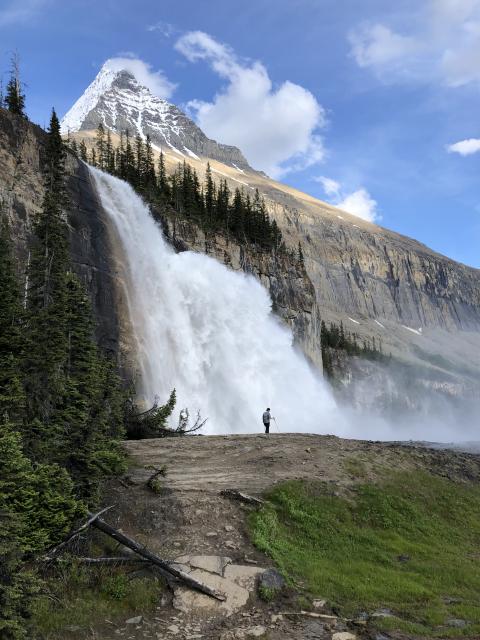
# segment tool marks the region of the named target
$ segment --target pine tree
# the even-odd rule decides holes
[[[168,200],[170,196],[170,189],[167,178],[164,156],[163,151],[161,151],[159,156],[158,165],[158,174],[157,183],[159,192],[162,197]]]
[[[22,327],[23,313],[19,286],[17,281],[6,220],[0,220],[0,289],[2,293],[0,297],[0,426],[6,422],[19,425],[23,418],[25,406],[25,398],[20,373],[23,345]]]
[[[79,146],[80,155],[81,159],[85,162],[88,162],[87,148],[84,140],[83,138]]]
[[[115,156],[115,152],[112,143],[110,130],[108,128],[107,132],[106,149],[106,153],[105,170],[112,174],[116,174]]]
[[[303,269],[304,265],[304,258],[303,251],[301,245],[301,244],[299,241],[298,248],[298,260],[299,264]]]
[[[216,216],[215,211],[215,207],[216,193],[215,184],[212,177],[212,173],[210,163],[207,163],[207,167],[205,175],[205,208],[207,219],[207,223],[213,226],[213,222]]]
[[[96,159],[98,163],[98,167],[103,170],[106,166],[106,151],[105,130],[103,124],[100,122],[97,127],[96,134],[96,140],[95,144],[97,152]]]
[[[9,111],[19,116],[26,117],[24,112],[25,102],[25,96],[22,90],[22,85],[20,79],[19,57],[17,53],[12,56],[11,63],[11,69],[10,78],[6,90],[5,102]]]
[[[24,365],[26,378],[27,412],[28,426],[24,444],[34,457],[41,456],[42,449],[48,449],[46,460],[50,460],[61,449],[64,438],[63,426],[55,421],[55,410],[65,391],[64,365],[68,344],[65,328],[66,319],[67,273],[69,262],[67,229],[62,210],[67,202],[64,181],[65,152],[60,133],[58,118],[53,110],[46,147],[44,162],[44,175],[45,193],[41,212],[35,226],[36,244],[32,249],[29,273],[27,324],[28,334]]]
[[[137,133],[135,137],[135,148],[134,157],[135,157],[133,182],[135,187],[141,186],[142,182],[142,170],[144,166],[145,162],[145,151],[144,144],[140,135]]]
[[[231,207],[230,220],[230,226],[233,233],[235,237],[241,241],[244,231],[244,203],[242,195],[239,189],[237,187],[234,194],[233,202]]]
[[[94,495],[98,480],[105,472],[110,473],[121,462],[115,441],[124,434],[117,424],[111,424],[112,399],[108,400],[105,393],[105,362],[101,357],[94,339],[94,329],[91,307],[83,287],[75,275],[69,273],[67,282],[66,329],[68,337],[68,350],[66,356],[65,375],[66,379],[64,400],[59,409],[59,419],[64,426],[66,443],[65,464],[85,497]],[[110,379],[107,384],[111,390],[116,389],[115,380]],[[124,420],[119,419],[120,426]],[[116,398],[112,396],[114,403]]]
[[[151,196],[155,188],[156,180],[152,146],[150,137],[147,133],[143,154],[141,172],[141,179],[143,190]]]
[[[123,167],[123,178],[127,181],[134,186],[136,186],[136,178],[137,174],[135,164],[135,157],[130,141],[130,137],[128,128],[125,133],[125,149]]]
[[[25,569],[25,558],[37,552],[42,552],[65,536],[70,529],[74,518],[82,514],[83,507],[74,497],[73,484],[65,471],[56,466],[33,465],[23,453],[20,435],[8,424],[4,424],[0,430],[0,638],[7,640],[19,640],[31,637],[26,629],[33,597],[39,588],[34,575]]]

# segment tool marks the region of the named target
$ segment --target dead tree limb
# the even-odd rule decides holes
[[[264,503],[264,501],[258,498],[254,497],[235,489],[225,489],[220,492],[221,495],[225,497],[256,506],[262,506]]]
[[[88,512],[88,520],[81,526],[70,534],[66,539],[56,546],[49,550],[48,555],[44,556],[43,560],[46,561],[52,560],[54,556],[58,551],[64,547],[72,540],[91,525],[95,519],[115,506],[116,505],[111,505],[104,508],[95,514]]]
[[[74,559],[76,563],[91,565],[101,565],[108,564],[106,565],[135,564],[146,564],[148,565],[153,564],[148,559],[143,558],[120,556],[94,557],[76,557]],[[64,562],[70,562],[72,558],[50,558],[47,560],[59,563]]]
[[[182,571],[177,569],[168,562],[160,558],[138,543],[110,525],[100,518],[92,515],[91,527],[92,526],[105,533],[121,544],[125,546],[146,559],[166,573],[177,578],[190,587],[223,602],[226,599],[224,595],[196,580]]]
[[[149,477],[146,483],[148,487],[154,491],[156,491],[156,482],[155,482],[159,476],[165,477],[166,475],[166,468],[167,467],[163,466],[159,469],[156,469],[153,474]]]

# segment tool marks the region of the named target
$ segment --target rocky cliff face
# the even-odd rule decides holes
[[[61,124],[63,133],[93,130],[101,123],[108,129],[118,134],[128,129],[131,135],[139,134],[143,139],[149,135],[153,144],[159,149],[165,147],[175,153],[180,161],[183,158],[207,157],[246,169],[250,168],[245,158],[238,148],[218,143],[208,138],[195,123],[174,105],[152,94],[148,88],[140,84],[130,72],[123,70],[114,72],[106,62],[93,82],[64,117]]]
[[[261,175],[244,173],[242,178],[248,186],[258,188],[267,200],[269,211],[277,221],[288,244],[294,248],[300,241],[304,254],[307,273],[314,287],[316,303],[321,317],[327,322],[343,323],[347,331],[357,333],[360,338],[381,340],[385,351],[406,362],[448,372],[470,381],[480,375],[480,271],[455,262],[414,240],[369,223]]]
[[[72,263],[77,274],[86,285],[90,294],[96,320],[97,339],[102,348],[114,354],[118,353],[120,336],[115,283],[116,276],[111,244],[103,215],[86,166],[69,153],[67,163],[69,200],[68,217]],[[43,195],[42,172],[42,151],[45,140],[45,131],[0,109],[0,200],[3,204],[3,214],[8,216],[17,260],[19,281],[24,284],[34,221],[41,207]]]

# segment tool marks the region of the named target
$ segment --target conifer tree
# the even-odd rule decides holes
[[[304,267],[304,257],[303,252],[300,241],[298,244],[298,261],[301,267]]]
[[[207,167],[205,177],[205,208],[207,216],[207,221],[213,222],[215,215],[215,200],[216,196],[215,189],[215,184],[212,177],[212,173],[210,163],[207,163]]]
[[[142,170],[144,166],[145,162],[145,151],[143,142],[141,136],[137,133],[135,137],[135,148],[134,155],[135,159],[134,168],[134,178],[135,186],[141,186],[141,178]]]
[[[67,202],[64,184],[64,172],[65,152],[55,111],[53,111],[46,145],[44,163],[44,176],[45,192],[42,208],[34,229],[37,241],[32,250],[29,271],[29,283],[27,317],[28,336],[25,363],[28,426],[24,444],[34,457],[41,456],[42,448],[48,448],[47,460],[55,460],[53,454],[63,448],[64,426],[55,421],[56,409],[65,391],[64,362],[68,346],[68,339],[66,334],[67,272],[69,264],[67,230],[63,215],[63,208]]]
[[[130,137],[128,128],[125,133],[125,149],[123,167],[123,178],[129,182],[134,186],[136,186],[136,176],[135,155],[132,148],[130,141]]]
[[[66,328],[68,338],[68,348],[65,367],[65,397],[59,409],[59,419],[65,427],[67,448],[65,452],[65,464],[81,490],[82,495],[89,496],[94,494],[98,479],[106,472],[111,473],[121,462],[115,441],[123,435],[121,416],[115,415],[114,419],[119,419],[119,424],[113,424],[109,414],[112,410],[112,400],[106,400],[105,384],[112,390],[116,388],[115,379],[105,380],[105,361],[101,358],[94,340],[94,331],[91,307],[83,287],[76,276],[70,272],[67,281]],[[113,403],[118,399],[113,395]]]
[[[2,293],[0,297],[0,426],[5,423],[20,424],[22,420],[25,406],[25,399],[20,372],[22,357],[23,340],[22,331],[23,310],[21,304],[20,292],[16,276],[6,220],[0,219],[0,289]]]
[[[161,151],[159,156],[158,165],[158,175],[157,182],[158,188],[160,195],[167,199],[170,197],[170,189],[167,178],[164,156],[163,151]]]
[[[116,174],[115,158],[115,154],[112,143],[110,130],[108,128],[107,132],[106,147],[106,159],[105,170],[112,174]]]
[[[142,170],[141,171],[143,187],[148,193],[152,193],[155,186],[156,180],[152,146],[150,137],[147,133],[144,150]]]
[[[79,146],[80,155],[81,159],[85,162],[88,162],[87,149],[86,144],[84,139],[83,138]]]
[[[243,232],[244,202],[240,190],[236,188],[232,205],[231,209],[230,220],[231,227],[234,234],[238,239],[242,238]]]
[[[25,569],[24,561],[27,556],[43,551],[66,535],[75,517],[81,514],[83,507],[74,497],[73,484],[65,471],[58,467],[43,464],[33,465],[23,453],[20,434],[8,424],[4,424],[0,430],[0,638],[19,640],[28,638],[26,623],[29,617],[32,599],[39,587],[34,575]]]
[[[95,142],[97,152],[96,154],[96,158],[99,168],[103,170],[106,165],[106,149],[105,130],[103,124],[100,122],[98,125],[96,133],[96,144]]]
[[[20,78],[19,57],[17,53],[12,56],[11,63],[11,67],[10,78],[6,90],[5,102],[9,111],[19,116],[26,117],[24,112],[25,102],[25,96],[22,90]]]

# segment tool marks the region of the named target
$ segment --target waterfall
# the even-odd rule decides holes
[[[478,439],[478,400],[460,407],[439,405],[434,412],[429,404],[424,414],[399,413],[394,420],[386,420],[378,415],[337,407],[329,388],[293,344],[292,333],[272,314],[270,297],[260,283],[251,276],[233,271],[208,256],[191,252],[176,254],[166,241],[145,204],[127,183],[90,167],[104,209],[114,230],[122,257],[124,292],[136,344],[138,367],[141,375],[136,392],[151,405],[156,398],[165,403],[172,389],[176,387],[178,402],[172,425],[178,420],[178,412],[187,406],[192,416],[198,409],[208,421],[202,432],[209,434],[262,432],[261,416],[266,407],[271,407],[281,432],[333,433],[339,436],[392,440],[410,439],[448,442]],[[391,372],[385,369],[385,385]]]
[[[339,417],[334,400],[323,380],[292,345],[292,333],[272,314],[270,297],[260,283],[251,276],[233,271],[208,256],[191,252],[175,253],[166,241],[145,204],[127,183],[91,168],[101,201],[119,239],[125,262],[125,292],[133,331],[137,342],[140,379],[137,391],[151,404],[156,396],[164,403],[173,388],[177,391],[177,410],[188,407],[192,415],[198,410],[207,421],[204,433],[257,432],[262,430],[261,417],[266,407],[270,407],[282,431],[338,432]]]

